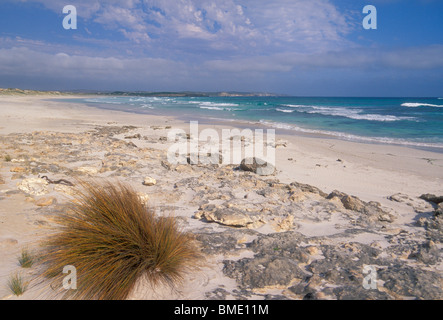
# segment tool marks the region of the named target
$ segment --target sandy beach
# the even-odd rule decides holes
[[[276,172],[265,177],[238,169],[238,165],[168,164],[166,152],[172,143],[166,139],[169,131],[178,127],[189,133],[189,123],[169,117],[127,113],[50,100],[61,96],[24,96],[0,95],[0,250],[2,257],[0,264],[0,299],[46,299],[51,288],[33,287],[17,298],[6,286],[9,276],[19,271],[31,281],[33,270],[20,268],[16,259],[24,247],[37,247],[53,225],[53,218],[71,200],[72,190],[67,186],[49,183],[40,176],[73,181],[77,178],[105,178],[130,184],[161,214],[174,214],[184,229],[196,235],[206,259],[202,269],[189,274],[183,283],[173,290],[166,287],[151,288],[143,283],[131,295],[131,299],[370,299],[443,299],[442,222],[437,203],[419,197],[424,194],[443,195],[443,154],[402,146],[358,143],[319,136],[294,135],[282,130],[276,130],[275,161]],[[366,274],[364,267],[370,265],[377,269],[377,289],[364,288]],[[230,121],[229,126],[224,124],[201,124],[198,129],[231,129],[237,125]],[[146,177],[155,178],[156,184],[149,186],[142,184]]]

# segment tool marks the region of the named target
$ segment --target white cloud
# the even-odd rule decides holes
[[[179,82],[189,78],[192,73],[189,67],[182,63],[165,59],[144,58],[134,59],[126,59],[111,57],[96,57],[77,55],[71,55],[64,52],[59,52],[54,54],[44,53],[26,48],[13,47],[9,49],[0,49],[0,69],[1,81],[13,76],[18,76],[24,80],[37,78],[49,80],[58,80],[66,84],[73,80],[83,81],[87,87],[98,87],[102,85],[129,86],[149,86],[166,85],[173,78]]]
[[[121,33],[130,40],[139,43],[150,38],[149,34],[154,35],[162,41],[176,41],[194,39],[207,41],[206,47],[217,50],[226,49],[243,51],[252,50],[260,51],[273,50],[278,51],[289,47],[293,50],[313,52],[346,44],[344,35],[351,30],[352,25],[346,16],[338,10],[331,0],[280,0],[276,1],[262,0],[146,0],[76,0],[71,3],[77,7],[78,15]],[[38,2],[57,12],[61,13],[63,6],[59,0],[16,0],[24,2]]]

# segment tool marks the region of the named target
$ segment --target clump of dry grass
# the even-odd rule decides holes
[[[63,296],[78,299],[125,299],[134,287],[138,279],[145,275],[152,283],[165,282],[173,285],[182,279],[186,270],[197,267],[200,254],[190,234],[182,232],[178,227],[173,217],[157,217],[153,209],[142,204],[136,192],[128,186],[121,184],[112,184],[108,182],[102,184],[82,182],[83,191],[79,191],[69,211],[57,217],[59,230],[44,242],[41,254],[41,276],[45,279],[51,279],[51,287],[61,289],[63,278],[68,275],[62,273],[63,268],[68,265],[75,266],[77,275],[77,290],[66,290]]]
[[[28,283],[23,280],[22,276],[18,273],[15,274],[10,276],[9,280],[8,281],[8,286],[11,291],[14,295],[19,296],[23,294],[26,291]]]

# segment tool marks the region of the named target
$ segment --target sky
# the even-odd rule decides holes
[[[265,92],[298,96],[443,97],[443,0],[178,0],[0,0],[0,87],[45,90],[148,91],[220,91]],[[376,29],[364,29],[363,22],[368,13],[362,11],[367,4],[376,7]],[[77,29],[65,29],[63,23],[71,12],[63,13],[63,8],[68,5],[76,7]]]

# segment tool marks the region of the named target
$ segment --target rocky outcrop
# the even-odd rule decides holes
[[[438,204],[443,202],[443,196],[437,196],[433,194],[424,194],[420,196],[421,199]]]
[[[381,204],[373,201],[369,202],[365,202],[357,197],[348,195],[342,192],[338,191],[332,191],[327,197],[327,199],[333,199],[335,198],[340,199],[341,202],[346,209],[357,212],[363,214],[358,217],[359,220],[367,223],[382,222],[387,222],[391,223],[395,220],[395,216],[381,208]]]

